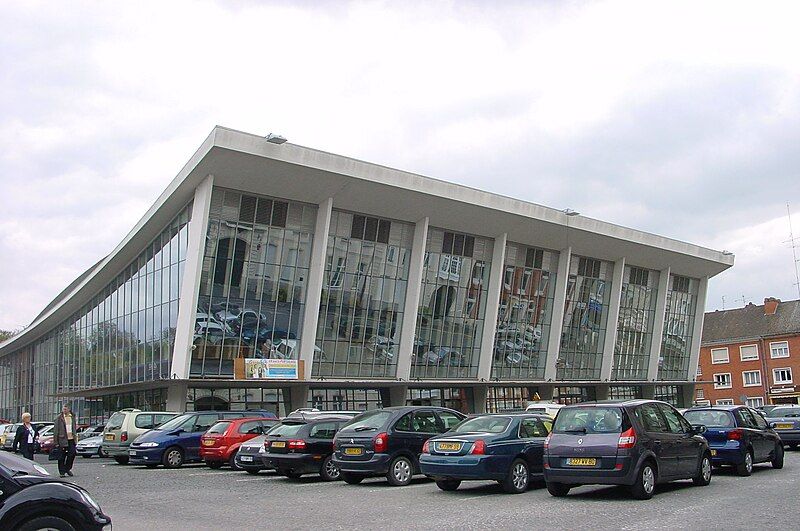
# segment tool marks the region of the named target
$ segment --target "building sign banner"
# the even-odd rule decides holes
[[[245,377],[248,379],[299,379],[298,360],[273,359],[245,358]]]

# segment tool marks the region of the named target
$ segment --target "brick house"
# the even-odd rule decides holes
[[[800,300],[783,302],[774,298],[766,298],[763,305],[749,304],[742,308],[705,313],[705,317],[698,369],[695,404],[745,404],[755,407],[765,404],[786,403],[800,403]]]

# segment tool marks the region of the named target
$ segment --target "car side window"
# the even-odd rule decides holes
[[[216,414],[201,414],[197,416],[193,432],[207,431],[214,424],[219,420],[219,416]]]
[[[743,408],[738,411],[744,420],[744,426],[754,429],[758,429],[758,424],[755,418],[751,412],[747,408]]]
[[[519,437],[523,438],[546,437],[549,432],[542,421],[538,419],[523,419],[520,424]]]
[[[154,415],[154,427],[156,427],[168,421],[175,417],[175,415],[163,414],[158,414]]]
[[[154,416],[150,414],[140,414],[135,417],[134,423],[137,428],[144,429],[151,429],[155,427],[154,420],[153,422]]]
[[[749,411],[755,420],[755,422],[757,429],[768,429],[768,425],[764,418],[757,411],[749,410]]]
[[[260,421],[251,421],[249,422],[245,422],[241,424],[238,430],[240,434],[258,434],[262,433],[262,429]]]
[[[402,417],[398,420],[394,427],[395,430],[408,432],[412,431],[412,413],[408,413]]]
[[[448,411],[441,411],[437,413],[442,422],[445,433],[461,422],[461,418],[454,414]]]
[[[243,413],[222,413],[221,419],[232,419],[241,418],[245,416],[245,414]]]
[[[663,418],[655,404],[645,404],[635,409],[635,414],[642,424],[645,430],[649,432],[664,433],[668,432],[668,429]]]
[[[412,423],[412,431],[419,433],[436,433],[439,431],[437,425],[436,416],[433,411],[419,411],[414,413]]]
[[[321,423],[313,426],[310,431],[310,438],[331,439],[335,436],[337,429],[336,423]]]
[[[673,433],[686,433],[680,421],[679,414],[671,407],[667,405],[659,404],[659,408],[666,421],[667,425],[669,431]]]

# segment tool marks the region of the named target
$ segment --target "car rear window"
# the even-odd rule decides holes
[[[728,428],[735,427],[735,420],[733,416],[730,412],[721,410],[689,410],[684,413],[684,417],[690,424],[697,425],[701,425],[713,428]]]
[[[581,433],[590,434],[613,433],[621,433],[624,419],[622,410],[617,407],[575,407],[561,409],[557,415],[553,429],[553,433]]]
[[[800,408],[776,408],[771,411],[768,415],[768,417],[800,417]]]
[[[511,421],[510,417],[492,416],[482,416],[466,420],[451,430],[450,433],[493,433],[497,434],[502,433],[507,429]]]
[[[106,430],[112,430],[121,429],[123,423],[125,419],[125,413],[117,412],[112,415],[108,421],[106,425]]]
[[[307,424],[303,423],[282,423],[270,429],[267,435],[270,436],[278,436],[282,437],[293,436],[303,427]]]
[[[230,422],[218,422],[212,426],[207,432],[207,434],[224,434],[225,432],[231,424]]]
[[[378,429],[384,426],[392,416],[394,412],[379,410],[368,412],[357,417],[341,429],[364,431]]]

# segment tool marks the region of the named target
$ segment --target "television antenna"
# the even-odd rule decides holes
[[[790,243],[792,250],[794,271],[795,271],[796,282],[793,285],[797,287],[798,293],[798,299],[800,299],[800,270],[797,268],[800,261],[797,256],[797,240],[800,239],[793,236],[793,231],[790,207],[789,203],[787,201],[787,213],[789,225],[789,239],[783,243]]]

